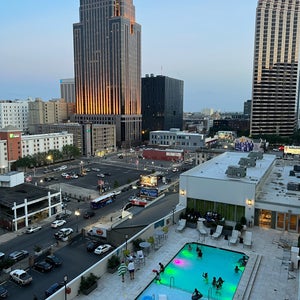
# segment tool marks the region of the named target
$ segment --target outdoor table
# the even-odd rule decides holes
[[[149,248],[150,250],[151,243],[145,241],[143,242],[142,242],[138,245],[145,250],[145,253],[143,254],[149,253]]]
[[[164,238],[164,234],[166,234],[161,230],[156,230],[155,233],[156,238],[157,237],[159,244],[160,244],[162,239]]]

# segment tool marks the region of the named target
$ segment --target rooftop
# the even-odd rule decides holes
[[[243,244],[231,245],[230,247],[227,240],[222,237],[218,240],[214,240],[207,236],[202,243],[213,246],[243,252],[250,257],[245,269],[234,299],[261,299],[269,300],[274,299],[297,300],[299,291],[299,277],[298,270],[292,270],[289,265],[290,253],[289,247],[292,245],[297,245],[298,234],[294,234],[275,230],[255,227],[248,229],[253,232],[253,244],[252,248],[243,248]],[[200,242],[197,229],[186,228],[181,234],[175,231],[176,225],[170,227],[167,239],[164,240],[162,247],[158,250],[151,250],[146,259],[145,265],[140,266],[136,269],[135,280],[130,280],[128,272],[125,276],[125,282],[123,283],[117,273],[112,274],[106,273],[99,279],[97,289],[87,296],[89,300],[104,299],[127,300],[133,300],[139,295],[154,278],[153,269],[158,268],[158,263],[161,262],[166,265],[185,243],[194,242]],[[76,297],[77,300],[81,300],[86,299],[86,296],[81,295]],[[207,291],[200,291],[204,295],[203,299],[207,299]],[[181,296],[177,299],[172,296],[172,300],[185,300]],[[248,293],[244,298],[241,296],[246,289]],[[259,266],[255,268],[256,261],[259,261]],[[159,299],[157,294],[154,299]],[[191,295],[187,299],[191,300]]]

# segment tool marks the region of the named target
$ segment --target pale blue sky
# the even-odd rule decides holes
[[[134,0],[136,11],[136,21],[142,25],[142,76],[148,73],[159,74],[184,80],[184,111],[199,111],[207,107],[227,111],[242,111],[244,101],[251,98],[254,35],[255,13],[257,0]],[[59,79],[73,77],[73,47],[72,24],[79,21],[79,0],[11,0],[0,2],[0,99],[22,99],[40,97],[46,100],[59,97]]]

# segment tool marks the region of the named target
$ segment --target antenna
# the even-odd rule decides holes
[[[161,75],[163,75],[163,66],[161,66]]]

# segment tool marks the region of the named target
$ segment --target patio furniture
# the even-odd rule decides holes
[[[230,244],[237,244],[240,233],[238,230],[232,230],[232,234],[228,242]]]
[[[137,256],[138,262],[140,265],[141,263],[145,264],[145,258],[144,254],[142,250],[138,250],[137,252]]]
[[[208,233],[205,228],[204,224],[202,220],[200,220],[199,222],[198,220],[197,228],[201,235],[207,235]]]
[[[178,223],[178,225],[176,229],[177,232],[182,232],[186,226],[186,219],[180,219]]]
[[[218,239],[221,235],[222,234],[223,226],[221,225],[217,225],[216,231],[213,233],[211,237],[214,239]]]
[[[252,245],[252,232],[248,231],[246,231],[245,234],[243,241],[243,247],[245,246],[249,246],[251,249]]]

